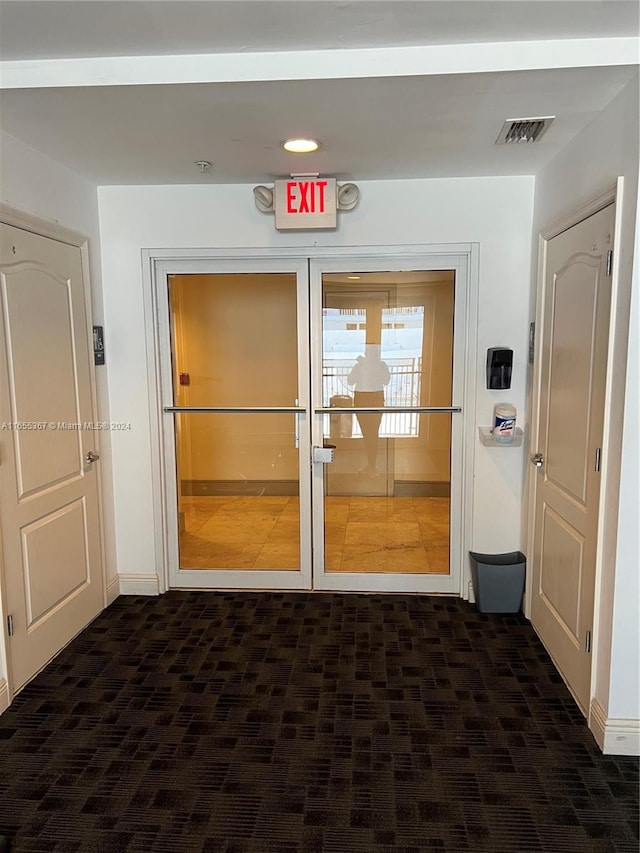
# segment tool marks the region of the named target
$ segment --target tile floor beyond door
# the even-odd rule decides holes
[[[326,569],[330,572],[361,572],[443,574],[449,573],[449,499],[441,497],[362,497],[337,496],[325,498],[325,541]],[[180,566],[185,569],[298,569],[300,564],[299,541],[299,498],[292,496],[230,496],[191,496],[182,498],[183,529],[180,535]]]

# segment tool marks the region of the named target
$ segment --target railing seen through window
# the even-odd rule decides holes
[[[390,380],[385,389],[385,406],[407,407],[420,405],[422,366],[422,357],[391,358],[386,357],[385,361],[390,371]],[[323,366],[323,401],[330,406],[344,406],[347,401],[341,398],[353,398],[353,390],[346,380],[353,366],[353,359],[324,359]],[[384,413],[379,432],[380,437],[388,438],[417,436],[419,428],[419,415],[415,413]],[[360,428],[356,418],[352,416],[351,433],[353,437],[361,436]],[[324,415],[324,434],[330,435],[330,415]],[[347,418],[349,413],[343,413]]]

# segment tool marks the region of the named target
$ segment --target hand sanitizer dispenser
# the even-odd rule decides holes
[[[511,386],[511,379],[513,356],[513,350],[500,347],[495,347],[487,350],[486,376],[487,388],[493,390],[498,390],[509,389]]]

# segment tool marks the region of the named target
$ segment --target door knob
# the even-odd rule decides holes
[[[541,453],[537,453],[530,458],[531,463],[537,468],[541,468],[544,463],[544,458]]]
[[[99,454],[94,453],[93,451],[89,450],[86,455],[85,460],[87,464],[90,464],[96,461],[100,458]]]

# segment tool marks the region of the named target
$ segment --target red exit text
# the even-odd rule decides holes
[[[336,179],[331,177],[323,178],[318,176],[294,175],[288,179],[276,180],[274,186],[274,208],[276,228],[280,230],[293,230],[334,229],[337,224],[337,196]]]
[[[286,184],[286,209],[288,214],[317,213],[324,213],[326,209],[326,189],[328,184],[328,180],[318,180],[316,181],[288,181]]]

